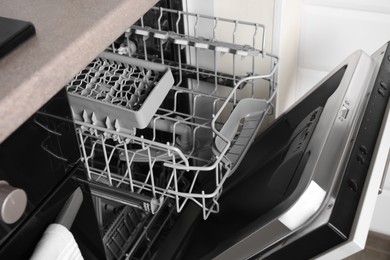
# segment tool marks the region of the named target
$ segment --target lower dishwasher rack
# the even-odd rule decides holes
[[[95,206],[98,210],[100,214],[100,224],[103,229],[103,243],[105,247],[107,260],[122,259],[152,259],[154,252],[159,248],[159,243],[174,222],[176,216],[174,207],[167,201],[163,203],[158,213],[154,214],[132,207],[112,202],[96,197],[95,200]]]
[[[110,113],[109,117],[95,105],[96,111],[81,111],[77,107],[74,119],[83,161],[91,187],[98,197],[107,198],[156,215],[167,200],[172,202],[177,212],[181,211],[189,200],[203,208],[203,219],[219,211],[218,199],[222,192],[224,182],[234,171],[245,154],[267,115],[272,114],[274,110],[274,98],[276,94],[276,77],[278,58],[274,55],[265,51],[265,27],[260,24],[207,16],[160,8],[153,8],[106,50],[115,54],[155,63],[166,68],[160,71],[171,71],[174,81],[168,92],[156,97],[146,97],[145,103],[151,98],[158,100],[152,115],[142,126],[124,127],[118,123],[127,120],[122,118],[115,119],[115,113]],[[93,71],[80,73],[67,86],[68,92],[81,82],[89,86],[93,85],[97,81],[83,76],[98,72],[111,79],[115,76],[104,72],[104,68],[97,68]],[[188,29],[178,27],[173,31],[166,29],[161,21],[164,16],[178,23],[185,19]],[[103,88],[112,88],[107,95],[121,87],[121,77],[115,78],[114,83],[105,83]],[[198,26],[203,23],[212,24],[213,32],[209,35],[202,35]],[[240,30],[247,31],[251,32],[247,40],[239,39]],[[220,35],[219,31],[225,31],[231,29],[230,39]],[[148,17],[159,17],[156,23],[150,24]],[[232,65],[226,69],[227,58]],[[161,88],[157,83],[155,88]]]

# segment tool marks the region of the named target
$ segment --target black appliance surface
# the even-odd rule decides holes
[[[34,25],[30,22],[14,19],[4,17],[0,17],[0,58],[4,56],[17,47],[23,42],[32,37],[35,33],[35,29]]]
[[[24,213],[19,220],[12,224],[6,224],[0,220],[0,259],[25,259],[29,258],[47,226],[54,221],[66,200],[77,187],[81,185],[84,193],[84,200],[71,231],[75,236],[83,255],[89,259],[100,259],[105,254],[101,241],[96,220],[92,214],[93,208],[89,187],[78,183],[72,177],[77,169],[80,155],[72,121],[63,119],[70,118],[70,112],[65,91],[63,90],[53,98],[0,145],[0,180],[4,180],[14,187],[25,190],[27,197],[27,205]],[[22,244],[24,250],[20,250]]]

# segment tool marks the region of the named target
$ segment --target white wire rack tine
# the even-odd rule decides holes
[[[197,84],[195,88],[196,89],[198,89],[200,83],[199,72],[199,67],[198,52],[198,48],[194,48],[195,50],[195,60],[196,66]],[[196,20],[194,26],[194,37],[197,37],[197,25],[198,27],[199,19],[200,15],[198,13],[196,16]]]
[[[168,196],[169,194],[168,195],[168,190],[170,189],[172,181],[173,181],[173,184],[175,188],[174,172],[175,171],[172,171],[169,178],[167,183],[164,189],[163,190],[162,195]],[[175,194],[177,195],[173,195],[177,197],[179,195]],[[175,159],[173,158],[172,158],[173,160]]]
[[[266,36],[266,29],[263,25],[262,29],[263,27],[263,31],[262,46],[262,56],[264,59],[266,52],[265,52]]]
[[[220,170],[219,172],[220,168],[220,165],[216,167],[215,170],[215,178],[216,186],[218,186],[220,184],[219,179],[220,175],[219,177]]]
[[[198,130],[199,128],[200,130],[200,126],[195,127],[192,131],[192,148],[190,152],[189,151],[189,156],[190,156],[195,152],[196,144],[196,133]]]
[[[214,90],[212,91],[212,95],[213,94],[217,93],[218,87],[218,73],[219,69],[218,71],[217,57],[217,53],[218,52],[214,51]]]
[[[115,152],[118,148],[119,147],[121,146],[121,141],[119,137],[118,139],[118,144],[113,147],[110,154],[109,159],[109,161],[111,161],[113,156]],[[120,180],[118,184],[115,186],[119,187],[121,181],[122,182],[123,182],[123,178],[122,180]]]
[[[193,97],[192,98],[191,100],[193,101],[189,104],[193,107],[190,108],[193,109],[189,111],[191,111],[191,116],[193,116],[194,117],[196,113],[196,108],[197,100],[200,95],[196,94],[189,94]]]
[[[197,90],[199,88],[200,84],[200,80],[199,65],[199,53],[198,48],[195,48],[195,56],[196,72],[196,85],[194,89]]]
[[[176,84],[176,86],[179,86],[182,82],[182,67],[181,54],[180,45],[179,45],[175,48],[177,48],[178,59],[179,67],[179,80]],[[178,14],[178,18],[176,22],[176,33],[178,34],[180,33],[179,29],[179,25],[181,18],[182,14],[183,13],[179,11]]]
[[[126,160],[128,175],[129,173],[129,181],[130,189],[133,193],[134,191],[133,180],[132,178],[131,163],[133,161],[135,154],[132,155],[132,158],[130,162],[129,158],[128,151],[126,143],[125,142],[123,143],[124,147]]]
[[[139,190],[136,192],[141,193],[144,189],[145,191],[145,187],[148,187],[152,186],[147,184],[151,176],[151,172],[150,168],[146,176],[144,181],[139,185],[138,186]]]
[[[175,91],[174,98],[173,110],[174,112],[177,111],[177,105],[178,101],[177,103],[178,95],[178,94],[183,92],[179,91]]]
[[[153,133],[152,140],[155,140],[156,136],[156,121],[160,119],[160,117],[155,117],[157,118],[153,118],[152,123],[153,121],[152,126],[152,131]]]
[[[174,180],[174,189],[177,193],[179,190],[178,185],[177,170],[175,169],[173,169],[172,172]],[[180,199],[178,194],[173,195],[175,196],[176,200],[176,207],[179,213],[180,205]],[[176,162],[176,161],[173,155],[172,162],[174,165]]]
[[[194,36],[197,37],[197,28],[200,16],[198,13],[196,16],[196,20],[194,26]]]
[[[176,140],[175,135],[176,137],[176,127],[179,123],[180,125],[180,121],[176,121],[173,125],[172,136],[172,145],[175,146]]]
[[[88,163],[88,158],[85,147],[85,144],[87,137],[85,137],[85,141],[82,135],[82,130],[79,128],[78,127],[77,131],[79,135],[80,145],[81,146],[84,160],[85,160],[84,163],[85,166],[87,171],[88,179],[92,179],[91,174]]]
[[[150,147],[149,146],[147,150],[149,161],[148,159],[149,165],[150,176],[151,180],[152,190],[153,197],[156,198],[156,193],[154,179],[154,170],[153,172],[154,164],[155,160],[154,159],[152,164],[151,158],[152,159],[150,151]]]
[[[158,30],[162,31],[161,30],[161,19],[163,15],[163,7],[159,7],[160,13],[160,14],[157,20],[158,28]]]
[[[181,11],[178,11],[178,17],[176,21],[176,33],[180,34],[178,33],[180,33],[179,28],[179,24],[181,19],[182,13]]]
[[[203,219],[207,220],[205,219],[207,219],[206,210],[207,212],[205,197],[203,196],[202,199],[203,216]],[[204,195],[204,191],[202,189],[202,196],[203,194]]]
[[[233,78],[234,82],[236,82],[236,55],[232,55],[233,57],[232,56],[233,62],[232,61],[233,69],[232,67]],[[232,35],[232,43],[234,44],[236,43],[236,39],[237,27],[238,23],[236,19],[234,22],[234,29]]]
[[[254,28],[254,31],[255,29],[253,36],[253,46],[256,47],[256,37],[258,30],[258,28],[256,24]],[[252,56],[252,70],[251,75],[255,75],[255,56]],[[251,89],[252,90],[251,97],[254,97],[255,96],[254,89],[255,88],[254,84],[254,80],[252,80],[252,84]],[[262,49],[262,51],[264,56],[263,47]]]
[[[214,19],[213,37],[213,41],[217,40],[216,39],[216,31],[217,27],[218,19],[216,16]]]
[[[252,42],[253,47],[257,48],[256,47],[256,40],[258,32],[258,26],[257,24],[254,28],[255,32],[254,30],[253,40],[253,44]],[[254,65],[255,61],[255,57],[254,56],[252,57],[253,63],[253,69],[252,74],[256,73],[255,72]],[[264,49],[262,45],[261,50],[264,56]]]
[[[143,42],[144,54],[144,58],[147,62],[148,59],[148,55],[147,48],[146,44],[147,36],[143,36],[142,38]],[[143,17],[142,15],[140,19],[141,25],[141,27],[144,27],[144,22]]]
[[[213,102],[213,108],[212,115],[214,116],[216,114],[218,106],[218,103],[222,101],[219,99],[215,99]]]
[[[193,191],[197,178],[198,180],[198,176],[200,172],[199,170],[197,171],[195,172],[197,173],[195,173],[190,186],[189,189],[190,192],[192,192],[192,189]]]
[[[142,134],[140,138],[141,138],[141,146],[144,151],[146,148],[144,140],[144,136]]]
[[[182,80],[183,78],[182,73],[183,75],[182,68],[181,53],[180,47],[177,47],[178,56],[179,70],[179,80],[176,84],[175,86],[178,86],[182,84]]]
[[[164,64],[165,64],[164,59],[164,52],[163,48],[164,40],[162,39],[160,39],[160,47],[161,59],[161,63]],[[161,32],[161,19],[163,15],[163,9],[164,8],[160,7],[160,14],[158,20],[158,28]]]
[[[106,165],[105,163],[105,168],[107,171],[107,176],[110,186],[114,185],[112,183],[112,181],[110,169],[109,161],[107,155],[106,146],[104,145],[105,143],[105,139],[103,135],[101,137],[103,152],[105,161]]]
[[[217,58],[217,51],[214,51],[214,85],[215,83],[214,91],[211,93],[215,93],[217,92],[218,84],[218,79],[217,74],[218,76]],[[217,40],[216,39],[216,33],[218,21],[218,20],[217,16],[214,20],[213,37],[213,41]]]

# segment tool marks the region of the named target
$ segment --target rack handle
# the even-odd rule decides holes
[[[55,223],[60,224],[67,228],[69,230],[71,227],[82,203],[83,199],[83,194],[80,187],[78,187],[71,195],[65,203],[63,207],[59,213],[55,221]]]
[[[50,138],[50,136],[47,137],[42,141],[41,146],[42,149],[54,157],[62,161],[67,162],[68,162],[68,159],[56,154],[53,152],[49,150],[47,143]]]
[[[60,133],[56,131],[49,128],[42,123],[38,121],[37,117],[34,117],[33,121],[39,126],[48,132],[58,136],[62,136],[62,133]]]

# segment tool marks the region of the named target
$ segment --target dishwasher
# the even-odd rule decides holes
[[[178,3],[167,7],[160,3],[148,12],[65,86],[72,112],[84,176],[76,178],[90,187],[95,211],[90,217],[97,219],[107,259],[300,259],[339,256],[336,249],[354,245],[359,224],[358,215],[364,212],[366,194],[378,189],[382,173],[374,167],[386,164],[375,159],[383,152],[388,153],[388,141],[383,141],[388,125],[387,121],[390,77],[390,50],[386,45],[371,56],[361,52],[354,53],[283,114],[276,117],[278,57],[266,50],[266,28],[261,24],[182,11]],[[341,249],[342,256],[354,251]]]

